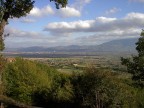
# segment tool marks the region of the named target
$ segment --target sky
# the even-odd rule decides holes
[[[56,9],[54,3],[47,0],[35,0],[34,8],[30,12],[27,16],[16,19],[18,18],[9,19],[9,23],[5,28],[5,34],[9,33],[11,35],[5,38],[5,44],[6,48],[13,48],[30,47],[34,46],[47,47],[61,46],[74,45],[98,45],[112,40],[128,38],[134,38],[139,37],[141,32],[144,27],[144,0],[69,0],[66,8]]]

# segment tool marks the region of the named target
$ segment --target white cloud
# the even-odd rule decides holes
[[[41,9],[37,7],[34,7],[30,12],[29,16],[38,17],[42,17],[47,15],[51,15],[55,13],[54,12],[51,6],[49,4],[48,6],[41,8]]]
[[[6,35],[8,32],[10,35],[10,37],[16,37],[29,38],[37,38],[41,37],[42,34],[38,32],[34,31],[27,31],[19,30],[19,29],[7,26],[6,25],[5,31]]]
[[[90,0],[75,0],[75,2],[76,3],[72,4],[72,8],[73,7],[79,10],[82,10],[84,6],[90,3],[92,1]]]
[[[76,10],[75,8],[69,7],[67,6],[66,8],[62,8],[58,10],[57,9],[56,15],[59,15],[61,17],[80,17],[81,15],[80,11]]]
[[[32,16],[33,17],[42,17],[46,16],[51,15],[62,17],[66,18],[69,17],[80,17],[81,15],[80,11],[72,7],[68,7],[68,6],[65,8],[58,9],[56,10],[57,9],[53,10],[51,6],[50,7],[49,5],[45,7],[40,9],[41,8],[35,7],[33,8],[28,16],[28,17]]]
[[[6,32],[11,34],[10,35],[10,36],[6,38],[5,43],[7,48],[16,47],[24,47],[39,46],[48,47],[66,45],[92,45],[101,44],[101,43],[109,41],[114,39],[127,38],[132,38],[136,36],[140,33],[141,30],[139,29],[131,29],[116,31],[118,30],[113,31],[109,31],[98,33],[94,33],[93,35],[89,34],[84,34],[84,36],[81,35],[77,37],[59,37],[55,38],[55,37],[48,36],[48,34],[44,34],[39,32],[29,31],[31,32],[27,31],[19,30],[15,28],[10,27],[6,27]]]
[[[120,9],[114,7],[114,8],[111,9],[106,11],[106,13],[107,15],[114,14],[120,11]]]
[[[56,39],[39,32],[33,31],[25,31],[21,30],[11,27],[7,26],[5,30],[5,34],[9,33],[11,35],[9,36],[5,39],[5,42],[6,48],[17,47],[23,47],[38,46],[43,46],[48,47],[52,46],[58,42],[58,38]]]
[[[99,17],[94,20],[89,20],[83,21],[81,20],[73,22],[58,22],[50,23],[43,29],[46,31],[48,31],[53,34],[57,33],[58,34],[68,33],[77,32],[92,32],[99,31],[100,27],[102,29],[103,30],[103,28],[102,28],[101,27],[105,26],[105,25],[110,23],[111,22],[115,21],[117,19],[113,18],[107,18],[103,17]],[[106,27],[108,27],[107,25]]]
[[[49,32],[53,34],[59,34],[63,35],[64,32],[64,34],[69,33],[67,34],[72,33],[77,33],[79,32],[92,33],[90,32],[97,33],[111,31],[111,32],[114,31],[123,31],[123,30],[125,31],[131,29],[142,29],[144,24],[144,14],[140,13],[130,13],[125,17],[121,19],[111,18],[103,17],[99,17],[94,20],[79,21],[69,22],[58,22],[50,23],[46,26],[45,26],[44,30]]]
[[[141,21],[144,17],[144,14],[143,13],[139,13],[131,12],[133,13],[128,13],[126,17],[128,19],[141,19]]]
[[[96,33],[92,35],[89,35],[77,38],[76,41],[79,42],[79,45],[96,45],[106,42],[116,39],[132,38],[138,37],[140,32],[141,32],[141,29],[126,29],[128,30],[124,30],[116,31],[118,30],[112,31],[108,31],[100,33]]]
[[[30,12],[30,14],[28,15],[36,17],[41,16],[40,9],[36,7],[34,7]]]
[[[116,18],[100,17],[95,18],[97,19],[87,20],[82,20],[70,22],[56,22],[50,23],[44,27],[45,32],[44,33],[32,31],[26,31],[20,30],[10,27],[6,27],[6,33],[10,33],[10,35],[6,40],[6,45],[9,46],[35,46],[46,46],[51,47],[49,46],[68,45],[75,45],[73,44],[79,45],[83,45],[100,44],[100,43],[115,39],[124,38],[131,38],[139,36],[139,35],[144,24],[144,14],[142,13],[135,13],[133,12],[128,14],[124,17],[120,19]]]

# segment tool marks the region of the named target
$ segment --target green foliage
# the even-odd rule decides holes
[[[1,38],[0,36],[0,51],[3,51],[5,47],[4,41],[2,36]]]
[[[1,22],[4,14],[4,9],[3,4],[4,6],[4,0],[0,0],[0,20]]]
[[[30,11],[33,7],[34,1],[30,0],[2,0],[0,5],[1,9],[1,15],[3,20],[3,18],[6,20],[9,18],[15,18],[13,17],[20,18],[21,16],[25,16],[27,13],[31,12]],[[5,17],[6,15],[7,17]],[[4,18],[8,18],[6,19]]]
[[[39,105],[42,100],[42,105],[45,104],[50,101],[57,102],[69,101],[72,97],[73,93],[72,92],[72,86],[68,77],[59,73],[54,69],[49,67],[46,65],[38,63],[36,63],[32,61],[25,60],[20,58],[16,58],[15,62],[9,63],[7,65],[5,71],[3,75],[3,81],[5,85],[6,95],[16,100],[30,104],[34,104]]]
[[[19,58],[16,58],[14,62],[8,63],[7,64],[5,68],[5,70],[3,74],[3,80],[5,87],[5,93],[7,96],[12,98],[18,101],[37,106],[46,107],[48,106],[54,108],[64,108],[62,107],[68,108],[72,107],[83,108],[143,108],[144,106],[143,102],[144,100],[144,90],[139,88],[134,88],[131,83],[131,80],[125,78],[119,78],[119,74],[111,72],[111,70],[105,69],[99,69],[92,67],[87,68],[83,73],[75,73],[74,75],[68,74],[63,74],[48,66],[37,62]]]
[[[84,107],[89,108],[117,108],[115,107],[122,108],[135,108],[134,93],[134,88],[131,87],[124,83],[119,79],[116,79],[115,74],[109,71],[101,70],[93,68],[88,68],[84,74],[82,74],[75,76],[73,81],[75,97],[76,103],[78,103]]]
[[[51,1],[49,2],[54,1],[57,9],[61,8],[60,7],[61,4],[61,7],[66,7],[67,3],[68,5],[68,0],[49,0]]]
[[[71,82],[70,84],[70,80],[68,76],[63,74],[58,74],[54,76],[53,81],[54,82],[52,86],[52,93],[54,100],[59,101],[57,102],[64,101],[70,101],[73,96],[72,87]]]
[[[11,63],[8,63],[6,67],[5,71],[3,75],[3,79],[6,87],[6,93],[8,96],[13,98],[17,100],[17,99],[23,102],[31,102],[32,98],[31,100],[32,91],[33,93],[38,87],[40,88],[44,87],[48,87],[49,89],[51,81],[50,80],[48,77],[48,74],[43,70],[40,65],[33,62],[25,60],[18,58],[17,58],[15,62]]]
[[[136,44],[136,49],[138,53],[138,55],[136,56],[132,56],[132,58],[121,58],[122,64],[126,66],[127,67],[127,71],[132,74],[132,78],[138,86],[139,86],[143,87],[144,85],[144,29],[141,33],[141,36]]]

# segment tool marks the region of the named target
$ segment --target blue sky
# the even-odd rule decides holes
[[[35,46],[50,47],[54,46],[77,45],[97,45],[109,41],[116,39],[131,38],[138,37],[144,25],[144,0],[69,0],[69,5],[65,8],[59,9],[55,9],[55,6],[53,2],[49,2],[49,0],[36,0],[34,7],[28,15],[19,19],[13,18],[15,19],[9,19],[9,23],[5,29],[5,33],[10,33],[10,36],[5,39],[6,48],[28,47]]]

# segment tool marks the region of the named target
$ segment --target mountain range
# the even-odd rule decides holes
[[[8,48],[4,51],[8,51],[13,52],[13,51],[18,52],[119,52],[117,53],[122,52],[126,52],[131,53],[136,52],[135,48],[136,46],[135,44],[138,40],[138,38],[129,38],[131,39],[126,39],[114,40],[107,42],[104,43],[99,45],[86,45],[82,46],[76,45],[65,46],[49,47],[48,48],[44,47],[37,46],[24,48]]]

